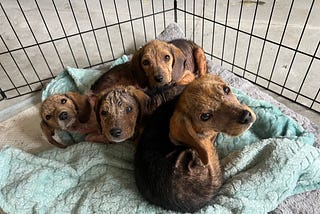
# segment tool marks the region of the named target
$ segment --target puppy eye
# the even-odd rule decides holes
[[[164,59],[165,61],[169,61],[170,60],[170,56],[169,55],[165,55]]]
[[[46,120],[50,120],[52,116],[51,115],[47,115],[45,116]]]
[[[203,113],[200,115],[200,119],[203,121],[208,121],[212,116],[212,114],[210,113]]]
[[[61,104],[65,104],[67,101],[67,100],[63,98],[62,100],[61,98]]]
[[[224,92],[227,96],[229,94],[231,90],[230,89],[228,86],[224,86],[223,89]]]
[[[101,115],[106,116],[107,115],[107,111],[103,110],[101,111]]]
[[[128,106],[127,108],[126,106],[126,112],[128,113],[132,112],[132,107]]]
[[[150,64],[149,60],[143,60],[142,64],[146,66]]]

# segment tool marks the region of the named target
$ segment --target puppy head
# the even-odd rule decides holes
[[[217,76],[212,74],[208,74],[195,80],[189,85],[186,88],[179,99],[178,103],[170,123],[170,137],[174,143],[175,142],[183,144],[187,144],[197,150],[204,164],[208,163],[207,145],[201,145],[205,142],[211,142],[219,132],[232,136],[236,136],[241,134],[248,129],[252,125],[256,118],[255,113],[247,106],[240,104],[228,85],[221,79]]]
[[[41,117],[43,123],[47,124],[48,127],[55,129],[61,129],[66,130],[77,122],[84,123],[89,120],[92,109],[87,96],[83,95],[73,92],[69,92],[65,94],[56,94],[48,97],[42,104],[40,110]]]
[[[134,136],[135,132],[136,123],[139,121],[140,117],[143,113],[145,104],[147,101],[147,95],[142,91],[132,86],[118,86],[111,89],[100,95],[96,102],[95,111],[97,120],[99,124],[101,132],[103,133],[110,142],[122,142],[131,138]]]
[[[152,88],[164,86],[166,84],[179,80],[183,74],[184,71],[186,58],[181,50],[175,46],[166,42],[158,40],[152,40],[140,49],[135,53],[132,59],[132,63],[134,67],[133,71],[139,80],[148,85],[145,86]]]

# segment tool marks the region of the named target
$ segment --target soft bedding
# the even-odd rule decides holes
[[[219,74],[233,86],[233,91],[240,100],[251,107],[257,115],[257,121],[246,133],[236,138],[220,135],[216,142],[224,172],[225,182],[218,195],[209,206],[204,207],[198,213],[266,213],[272,211],[279,213],[288,212],[320,213],[319,203],[320,175],[320,150],[312,145],[317,145],[319,138],[318,134],[319,129],[307,119],[287,109],[246,81],[217,66],[209,66],[211,72]],[[77,143],[65,149],[56,148],[33,155],[9,146],[0,150],[0,166],[1,170],[0,179],[0,206],[5,212],[12,213],[168,213],[161,208],[151,205],[142,198],[136,188],[133,173],[133,162],[134,148],[131,142],[110,145],[85,142],[79,142],[73,139]],[[93,82],[94,69],[89,71],[73,72],[71,79],[77,91],[80,84],[84,92]],[[160,35],[160,39],[173,38],[172,31],[177,35],[182,35],[179,27],[175,24],[170,26]],[[70,81],[70,76],[68,72],[59,82],[65,77]],[[304,193],[290,198],[283,202],[288,196]],[[47,97],[49,93],[45,90],[43,94]],[[307,198],[307,206],[302,199]],[[76,76],[81,73],[81,79]],[[58,88],[52,84],[52,88]],[[87,83],[87,74],[89,78]]]

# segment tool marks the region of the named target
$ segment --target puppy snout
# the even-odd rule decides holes
[[[163,81],[163,76],[161,75],[155,75],[154,77],[155,81],[160,83],[161,82]]]
[[[68,113],[64,111],[59,114],[59,118],[60,120],[64,120],[68,119]]]
[[[253,117],[251,113],[247,110],[243,110],[241,114],[238,122],[242,124],[248,124],[252,122],[253,122]]]
[[[110,133],[113,137],[120,137],[120,136],[122,132],[123,131],[119,128],[113,128],[109,131]]]

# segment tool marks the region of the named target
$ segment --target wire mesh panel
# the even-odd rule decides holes
[[[152,39],[164,29],[167,24],[173,21],[174,3],[166,4],[164,0],[147,2],[138,0],[133,1],[125,0],[51,0],[21,0],[17,1],[7,0],[1,0],[0,5],[1,34],[0,39],[0,83],[1,100],[13,98],[39,90],[51,79],[68,66],[85,68],[112,61],[121,55],[131,53],[146,42]]]
[[[278,1],[274,0],[258,1],[250,1],[242,0],[238,1],[226,0],[207,1],[203,0],[196,1],[180,0],[178,4],[178,22],[184,29],[186,37],[200,44],[211,59],[216,63],[249,80],[254,83],[314,110],[320,112],[320,97],[319,93],[320,81],[320,52],[319,48],[320,32],[320,2],[315,0],[297,1]]]
[[[10,99],[39,90],[52,78],[68,66],[85,68],[112,61],[123,54],[128,54],[155,37],[170,23],[176,20],[183,29],[187,38],[194,41],[203,47],[209,59],[256,84],[316,111],[320,112],[320,97],[319,93],[320,69],[320,52],[319,48],[320,28],[320,7],[319,0],[311,0],[299,1],[291,0],[285,1],[267,0],[263,1],[231,0],[171,0],[50,0],[0,0],[0,7],[0,95],[0,99]]]

